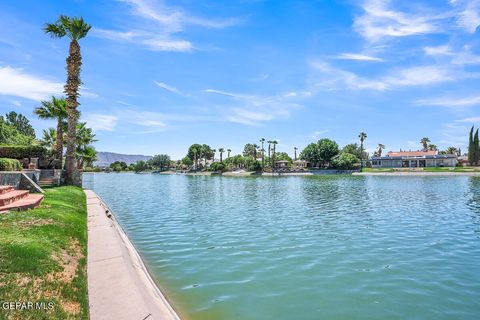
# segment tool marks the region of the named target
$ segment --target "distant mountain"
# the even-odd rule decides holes
[[[151,156],[139,155],[133,155],[121,154],[109,152],[97,152],[97,161],[93,164],[96,166],[103,167],[107,167],[112,163],[117,161],[124,162],[128,165],[136,162],[142,160],[146,161],[152,158]]]

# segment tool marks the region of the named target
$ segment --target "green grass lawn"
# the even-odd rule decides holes
[[[86,274],[87,240],[87,223],[86,198],[84,192],[79,188],[71,187],[46,188],[45,199],[39,208],[27,211],[0,214],[0,319],[88,319],[87,281]],[[46,310],[5,310],[1,307],[7,302],[18,302],[45,303]]]

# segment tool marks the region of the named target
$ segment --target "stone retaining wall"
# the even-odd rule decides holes
[[[37,184],[39,180],[40,174],[40,170],[26,170],[22,171],[4,171],[0,172],[0,185],[10,185],[17,189],[26,190],[30,190],[30,192],[39,192],[43,193],[43,191]]]

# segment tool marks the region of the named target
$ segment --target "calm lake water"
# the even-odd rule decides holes
[[[288,177],[199,177],[175,175],[129,174],[107,174],[85,174],[85,186],[94,189],[113,210],[117,218],[144,258],[150,269],[183,318],[193,320],[242,319],[480,319],[480,179],[472,177],[366,177],[340,176]]]

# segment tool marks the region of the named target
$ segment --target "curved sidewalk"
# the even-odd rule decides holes
[[[179,320],[178,316],[152,279],[138,253],[115,219],[107,217],[106,210],[100,198],[92,190],[85,190],[87,198],[88,220],[88,259],[87,266],[90,319],[94,320],[103,319],[115,319],[142,320],[146,319]]]

